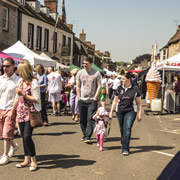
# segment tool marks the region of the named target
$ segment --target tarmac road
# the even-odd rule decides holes
[[[179,150],[180,138],[180,116],[175,114],[176,115],[161,115],[163,116],[155,115],[143,115],[143,119],[142,122],[135,122],[132,133],[131,147],[129,156],[123,156],[121,152],[120,133],[118,123],[115,117],[113,119],[111,130],[109,137],[105,139],[103,152],[99,151],[96,145],[95,135],[93,135],[91,143],[87,144],[81,141],[80,139],[82,135],[79,124],[72,121],[70,115],[58,117],[49,116],[50,126],[35,129],[33,137],[36,147],[38,165],[39,169],[35,172],[30,172],[29,168],[17,169],[14,164],[23,161],[23,151],[21,138],[16,139],[20,146],[16,153],[15,157],[11,158],[11,162],[8,164],[0,167],[0,180],[47,180],[125,180],[155,180],[159,175],[163,169]],[[3,154],[3,141],[0,141],[0,154]]]

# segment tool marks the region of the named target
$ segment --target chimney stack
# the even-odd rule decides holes
[[[46,6],[51,10],[49,11],[56,12],[57,12],[58,2],[58,0],[44,0],[45,7]]]
[[[84,29],[82,29],[82,31],[79,35],[79,39],[84,42],[86,42],[86,33],[84,33]]]
[[[73,31],[73,24],[66,24],[71,31]]]
[[[178,25],[177,30],[178,31],[180,31],[180,25]]]

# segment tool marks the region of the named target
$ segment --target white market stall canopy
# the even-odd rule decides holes
[[[70,72],[70,68],[67,66],[58,62],[56,62],[56,68],[58,68],[62,71],[68,72],[69,70]],[[52,59],[47,55],[43,52],[39,55],[41,56],[51,60],[54,60]]]
[[[15,44],[8,48],[3,51],[5,53],[11,56],[21,59],[27,59],[30,63],[31,65],[36,66],[37,64],[41,64],[45,67],[53,66],[54,67],[56,66],[56,62],[55,61],[50,59],[50,58],[43,57],[35,53],[28,48],[22,43],[19,41],[18,40]]]
[[[158,70],[163,70],[176,71],[180,71],[180,53],[178,53],[178,54],[169,58],[158,63],[157,64],[156,66]]]

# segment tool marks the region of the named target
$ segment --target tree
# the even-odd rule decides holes
[[[126,67],[128,63],[123,61],[119,61],[121,62],[116,62],[116,65],[121,66],[122,66]]]
[[[120,75],[124,75],[125,73],[124,69],[121,69],[120,74]]]

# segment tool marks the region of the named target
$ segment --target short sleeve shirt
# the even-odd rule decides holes
[[[80,99],[83,100],[89,100],[93,99],[94,95],[95,96],[97,90],[98,84],[98,83],[101,79],[101,76],[99,72],[93,69],[89,72],[88,72],[84,69],[83,69],[79,71],[78,72],[76,76],[76,80],[79,80],[80,82],[81,90],[80,88],[81,94],[81,95]]]
[[[48,80],[48,90],[50,94],[52,93],[56,93],[61,92],[62,88],[62,81],[64,81],[60,74],[59,74],[55,72],[52,72],[47,76]]]
[[[140,97],[141,96],[140,92],[139,87],[136,86],[132,84],[131,85],[129,88],[126,88],[122,85],[119,86],[115,92],[115,96],[118,96],[119,99],[116,111],[121,113],[126,112],[133,111],[137,112],[137,107],[135,99],[136,97]]]
[[[8,110],[12,109],[14,99],[15,99],[16,94],[16,90],[18,82],[20,78],[20,77],[15,74],[14,74],[9,78],[5,77],[5,75],[0,76],[0,109],[3,110]]]

